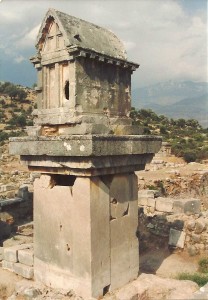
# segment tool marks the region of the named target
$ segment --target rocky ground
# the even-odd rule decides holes
[[[180,281],[175,279],[176,275],[182,271],[180,270],[194,272],[197,270],[197,258],[193,258],[179,254],[171,254],[166,247],[166,249],[156,249],[140,256],[140,269],[141,271],[138,279],[118,290],[106,295],[103,300],[126,300],[130,299],[151,300],[156,299],[160,300],[171,299],[194,299],[194,293],[200,290],[199,289],[198,285],[190,281]],[[82,298],[78,297],[71,291],[56,290],[45,287],[31,280],[22,279],[22,277],[3,269],[0,266],[0,299],[17,300],[40,299],[38,300],[49,299],[55,300],[59,299],[66,300],[81,300]],[[30,241],[30,237],[28,240],[28,230],[23,231],[21,236],[6,241],[5,245],[16,245],[17,243]]]
[[[165,196],[179,198],[177,197],[183,198],[192,197],[200,198],[204,207],[204,210],[208,210],[208,164],[204,164],[200,163],[192,162],[188,164],[184,162],[181,158],[177,158],[173,156],[160,159],[154,159],[152,164],[148,165],[144,171],[137,172],[138,178],[139,189],[153,189],[155,188],[160,190],[162,195]]]
[[[6,144],[0,147],[0,158],[1,162],[0,169],[0,200],[6,198],[12,198],[17,194],[18,190],[21,185],[26,184],[32,188],[31,183],[32,183],[30,179],[30,174],[27,169],[27,167],[21,164],[20,165],[20,161],[19,156],[13,156],[9,155],[9,149],[8,144]]]

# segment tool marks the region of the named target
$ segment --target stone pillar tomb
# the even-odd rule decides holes
[[[136,278],[139,270],[138,240],[136,234],[138,222],[137,195],[137,178],[134,172],[144,169],[146,163],[150,162],[161,145],[161,137],[142,135],[141,129],[133,125],[129,115],[131,104],[131,74],[139,65],[127,61],[125,49],[119,39],[111,32],[105,29],[50,8],[43,21],[37,39],[37,53],[31,60],[38,72],[38,105],[34,113],[34,126],[27,128],[28,136],[10,139],[10,154],[21,155],[21,161],[27,165],[30,171],[41,172],[41,177],[34,182],[34,266],[35,278],[48,286],[73,290],[79,295],[87,299],[91,297],[98,298]]]

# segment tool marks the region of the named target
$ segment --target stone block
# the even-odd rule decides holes
[[[22,185],[19,189],[17,195],[18,197],[24,199],[25,201],[29,200],[29,195],[28,186],[24,185]]]
[[[201,235],[199,234],[192,233],[191,238],[191,240],[195,243],[199,243],[201,239]]]
[[[14,263],[18,261],[17,249],[16,246],[15,247],[11,247],[7,248],[4,249],[4,260],[9,261],[7,262],[12,262]]]
[[[202,233],[202,232],[205,228],[206,227],[206,223],[204,218],[200,218],[196,220],[195,229],[195,233],[199,234]]]
[[[5,192],[13,190],[15,190],[15,186],[8,184],[6,185],[0,185],[0,192]]]
[[[19,262],[28,266],[33,266],[34,260],[34,256],[33,249],[21,249],[23,250],[18,250],[18,260]]]
[[[193,245],[188,245],[187,249],[190,256],[194,256],[198,254],[199,250]]]
[[[184,248],[185,238],[185,232],[177,230],[171,228],[170,230],[169,239],[169,245],[172,246],[180,248]]]
[[[147,206],[147,202],[148,198],[144,197],[139,197],[138,200],[138,205],[145,206]]]
[[[20,263],[14,263],[14,272],[23,277],[28,279],[32,279],[34,274],[34,272],[33,267],[24,265]]]
[[[77,124],[74,126],[69,127],[71,126],[60,127],[59,130],[59,134],[62,135],[81,134],[79,135],[88,134],[97,134],[101,133],[103,134],[107,134],[110,132],[110,128],[109,128],[103,124],[91,124],[83,123],[81,124]]]
[[[91,203],[91,253],[92,260],[91,265],[92,290],[92,294],[97,297],[102,293],[104,288],[110,285],[110,243],[109,239],[110,231],[110,226],[109,222],[110,218],[109,203],[109,189],[99,177],[93,177],[91,180],[91,199],[89,199]],[[97,242],[99,238],[99,245]]]
[[[12,247],[4,248],[4,260],[11,262],[18,262],[18,250],[24,249],[28,249],[32,247],[34,245],[32,244],[22,244],[20,245],[16,245]]]
[[[172,212],[173,210],[173,199],[169,198],[165,198],[159,197],[157,198],[156,199],[156,210],[162,212]]]
[[[10,261],[3,260],[2,263],[2,268],[5,269],[9,270],[10,271],[14,272],[14,263],[12,262],[8,262]]]
[[[138,198],[141,198],[139,197],[144,198],[154,198],[155,191],[153,190],[139,190],[138,193]]]
[[[188,215],[192,214],[196,214],[200,213],[200,200],[198,199],[181,199],[177,200],[174,200],[173,207],[173,212],[176,213],[184,213]]]
[[[114,289],[120,287],[127,282],[136,278],[138,273],[139,267],[138,261],[139,257],[138,241],[135,235],[137,227],[133,223],[129,216],[124,217],[119,219],[115,219],[110,222],[111,226],[111,288]]]
[[[198,199],[192,199],[188,201],[187,201],[184,206],[184,213],[188,215],[195,214],[199,214],[201,211],[201,201]]]
[[[147,206],[155,208],[156,204],[156,199],[154,198],[148,198],[147,201]]]
[[[189,220],[187,224],[187,229],[191,231],[193,231],[195,228],[195,220]]]
[[[128,284],[128,285],[125,286],[121,288],[115,293],[116,299],[117,300],[138,300],[138,293],[137,288],[133,285]]]

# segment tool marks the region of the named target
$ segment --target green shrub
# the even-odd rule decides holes
[[[165,126],[160,126],[160,133],[163,134],[167,134],[167,130]]]
[[[33,121],[32,120],[28,120],[27,122],[27,126],[33,126]]]
[[[148,127],[144,127],[144,134],[148,134],[146,135],[151,134],[151,132],[149,128]]]
[[[1,131],[0,134],[0,142],[2,142],[6,140],[7,138],[8,140],[8,134],[5,132]]]
[[[190,280],[196,283],[201,287],[205,285],[207,282],[208,284],[208,275],[206,275],[198,273],[192,273],[194,274],[188,273],[182,273],[177,276],[177,279],[182,280]]]
[[[13,118],[9,120],[9,124],[12,125],[21,126],[19,127],[24,127],[26,124],[26,119],[25,115],[21,114],[22,115],[16,116],[17,115],[13,116]]]
[[[208,258],[204,258],[200,259],[198,263],[199,265],[199,272],[206,273],[208,273]]]
[[[185,160],[187,163],[191,162],[195,162],[197,158],[197,154],[194,150],[190,151],[192,150],[187,150],[189,151],[185,151],[183,154],[184,161]]]

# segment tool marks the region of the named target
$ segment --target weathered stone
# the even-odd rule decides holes
[[[34,253],[33,249],[21,249],[23,250],[18,250],[18,260],[19,262],[28,266],[33,266],[34,262]]]
[[[187,225],[187,229],[193,231],[195,228],[195,220],[191,220],[189,221],[188,221]]]
[[[196,234],[192,233],[191,238],[192,241],[196,243],[199,243],[201,238],[202,237],[198,234]]]
[[[137,280],[132,283],[136,288],[137,288],[139,297],[138,299],[161,299],[159,300],[166,299],[190,299],[194,292],[198,290],[198,286],[195,282],[187,281],[180,281],[175,279],[169,278],[162,278],[158,276],[151,274],[144,274],[144,273],[139,276]]]
[[[30,155],[35,155],[37,156],[42,155],[55,156],[86,157],[91,156],[122,155],[155,153],[160,147],[161,141],[159,137],[136,135],[132,136],[94,135],[73,135],[69,136],[60,136],[46,137],[42,136],[38,138],[30,137],[26,137],[10,138],[10,150],[11,154],[20,154],[25,156]],[[154,192],[150,190],[148,195],[153,194],[154,198]]]
[[[138,199],[141,198],[154,198],[155,192],[152,190],[139,190],[138,193]]]
[[[138,200],[138,205],[145,206],[147,206],[147,202],[148,198],[143,197],[139,197]]]
[[[75,126],[71,127],[66,126],[64,127],[60,127],[59,130],[59,134],[62,135],[81,134],[79,135],[88,134],[98,134],[101,132],[103,132],[105,134],[109,134],[111,130],[111,129],[103,124],[89,124],[85,123],[87,124],[76,124]]]
[[[196,220],[195,231],[195,233],[200,234],[198,233],[202,233],[202,232],[205,228],[206,224],[204,218],[200,218]]]
[[[32,244],[20,244],[22,245],[17,245],[12,247],[4,248],[4,260],[11,262],[18,262],[18,250],[24,249],[28,249],[32,247]]]
[[[197,255],[199,251],[198,250],[194,245],[188,245],[187,249],[190,256],[193,256]]]
[[[205,249],[205,245],[201,243],[197,243],[196,245],[195,243],[196,248],[200,250],[201,251],[203,251]]]
[[[152,223],[148,223],[147,226],[147,228],[152,229],[156,228],[155,227]]]
[[[111,125],[110,128],[111,128],[111,132],[113,132],[113,134],[118,135],[139,135],[143,134],[144,129],[143,128],[143,127],[132,125]]]
[[[25,201],[29,200],[29,196],[28,187],[27,185],[22,185],[24,186],[20,186],[19,191],[18,189],[17,197],[19,197],[25,200]]]
[[[173,205],[173,212],[176,213],[185,213],[189,215],[192,214],[196,214],[200,212],[200,200],[198,199],[192,199],[194,200],[186,199],[181,199],[179,200],[174,200]]]
[[[15,186],[10,184],[6,184],[8,185],[0,185],[0,193],[7,192],[8,191],[15,190]]]
[[[126,286],[125,286],[118,290],[119,291],[115,293],[115,295],[117,300],[138,300],[138,293],[137,288],[133,285],[128,285]]]
[[[155,208],[153,207],[149,207],[149,212],[153,214],[155,212]]]
[[[184,213],[186,213],[188,215],[195,214],[199,214],[201,210],[201,201],[198,199],[192,199],[194,200],[187,201],[184,206]]]
[[[40,295],[41,293],[39,289],[32,287],[28,288],[27,287],[24,291],[24,296],[28,297],[26,298],[29,299],[33,299]]]
[[[2,268],[5,269],[9,270],[10,271],[14,272],[14,263],[6,260],[2,260]]]
[[[17,262],[18,260],[17,252],[17,248],[16,247],[12,247],[10,248],[5,248],[4,251],[4,260],[8,261],[9,262]]]
[[[24,265],[20,263],[14,263],[14,272],[23,277],[28,279],[32,279],[34,274],[33,267]]]
[[[172,212],[173,210],[173,199],[167,198],[158,197],[157,199],[156,197],[156,209],[157,211],[166,212]]]
[[[168,242],[170,246],[172,246],[180,248],[184,248],[185,238],[185,232],[177,230],[170,228],[169,241],[170,242]]]
[[[154,198],[148,198],[147,201],[147,206],[149,206],[153,208],[155,208],[156,204],[156,199]]]

